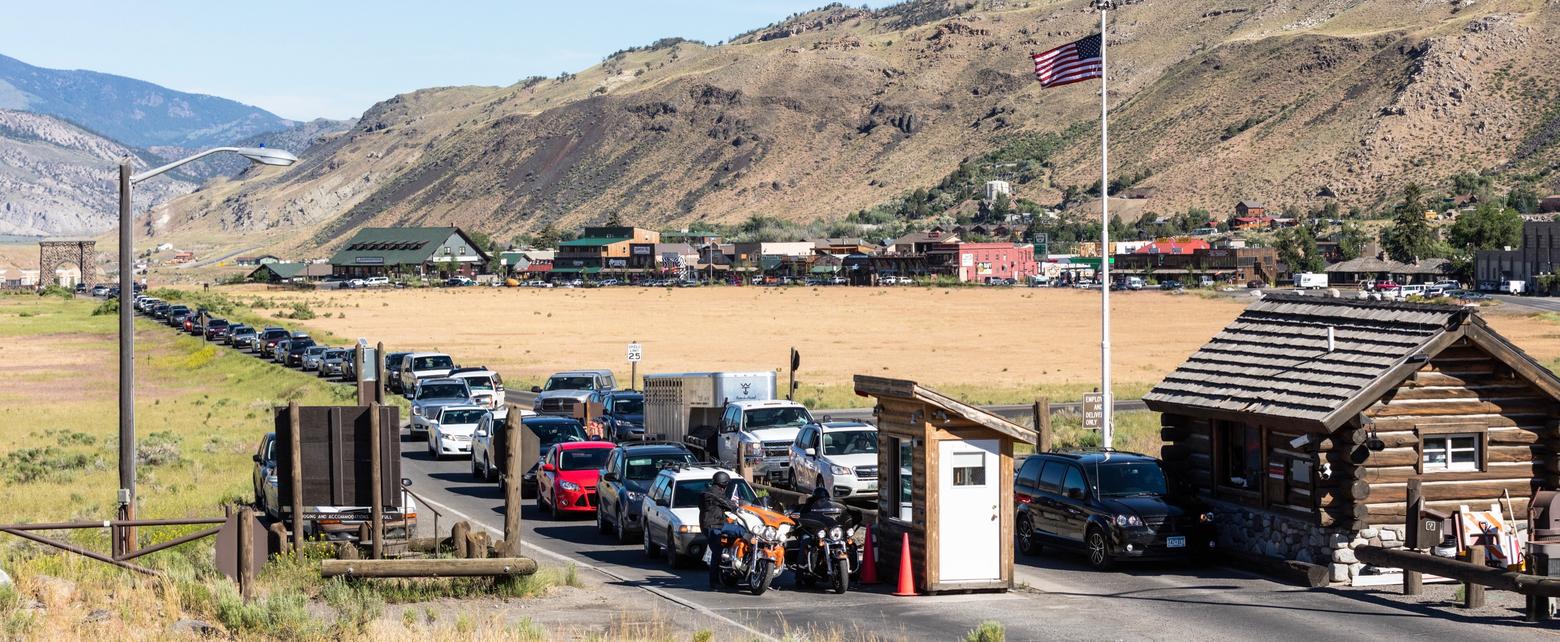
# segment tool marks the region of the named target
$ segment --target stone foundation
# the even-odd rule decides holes
[[[1304,562],[1329,567],[1332,582],[1350,582],[1364,566],[1355,556],[1353,548],[1364,545],[1401,548],[1404,540],[1402,526],[1380,526],[1367,528],[1354,532],[1320,527],[1310,520],[1217,501],[1208,501],[1216,516],[1218,548],[1274,558]]]

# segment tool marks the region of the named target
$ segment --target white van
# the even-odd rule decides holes
[[[371,277],[364,280],[364,285],[367,287],[387,287],[390,285],[390,281],[387,277],[381,276]]]

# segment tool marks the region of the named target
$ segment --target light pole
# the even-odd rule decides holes
[[[120,488],[118,492],[119,520],[133,520],[136,516],[136,458],[134,412],[134,336],[132,302],[134,298],[134,273],[131,202],[133,185],[154,177],[195,160],[218,153],[233,152],[261,165],[288,166],[298,161],[296,156],[284,150],[263,148],[218,147],[136,174],[132,174],[132,158],[121,159],[119,166],[119,454]],[[119,529],[119,539],[113,543],[119,553],[129,552],[135,541],[134,528]]]

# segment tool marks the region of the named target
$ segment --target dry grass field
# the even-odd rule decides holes
[[[222,290],[240,300],[265,299],[263,310],[283,325],[297,324],[286,317],[301,303],[319,316],[303,323],[341,336],[385,342],[387,350],[434,349],[450,353],[462,364],[484,364],[502,371],[513,383],[531,382],[564,368],[613,368],[626,379],[625,344],[641,342],[645,356],[639,372],[782,369],[791,346],[802,352],[801,394],[825,408],[857,404],[849,389],[852,374],[872,374],[912,379],[979,403],[1026,402],[1041,394],[1069,400],[1097,385],[1099,350],[1098,294],[1069,289],[895,288],[498,289],[490,288],[331,291],[303,293],[242,286]],[[1115,386],[1122,395],[1138,396],[1242,310],[1243,300],[1132,291],[1113,296]]]

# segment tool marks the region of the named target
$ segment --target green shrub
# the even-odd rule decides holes
[[[1000,622],[992,621],[984,621],[975,628],[966,633],[963,639],[966,642],[1005,642],[1005,628]]]
[[[296,320],[308,320],[316,318],[316,313],[305,303],[299,302],[292,304],[292,311],[284,316],[288,318]]]
[[[52,445],[41,448],[27,448],[9,452],[0,461],[0,476],[15,484],[24,484],[33,482],[69,478],[71,472],[84,469],[92,465],[94,458],[89,454],[66,452]]]
[[[48,285],[38,292],[39,296],[53,296],[66,299],[70,299],[74,297],[73,291],[67,288],[57,285]]]
[[[94,308],[91,316],[117,315],[119,311],[119,302],[117,297],[107,299]]]

